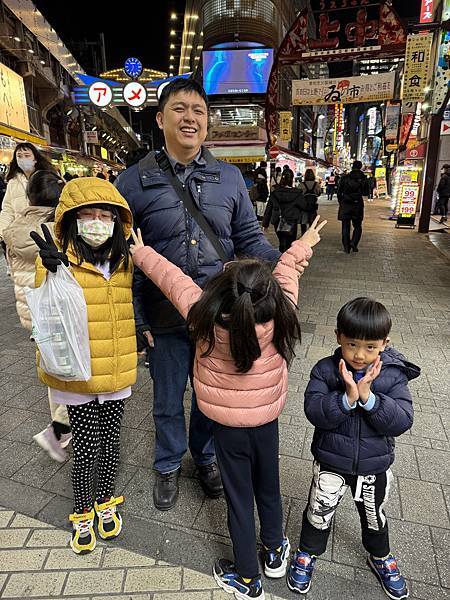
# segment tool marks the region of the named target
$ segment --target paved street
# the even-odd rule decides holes
[[[139,600],[215,600],[231,597],[217,591],[209,574],[213,558],[230,555],[224,500],[208,500],[201,492],[190,456],[183,463],[180,499],[175,509],[164,514],[155,510],[152,503],[152,459],[154,432],[151,410],[151,383],[142,363],[133,396],[126,404],[122,441],[122,456],[117,491],[125,495],[124,532],[118,541],[101,547],[90,557],[76,557],[67,547],[67,516],[72,510],[70,473],[71,459],[62,465],[52,461],[30,439],[48,423],[47,390],[36,381],[33,346],[19,324],[14,305],[13,291],[2,261],[0,265],[0,338],[0,505],[6,508],[0,512],[0,598],[117,598]],[[293,546],[297,543],[302,511],[307,497],[311,472],[310,440],[313,432],[303,413],[303,394],[312,364],[335,349],[334,329],[337,310],[348,300],[359,295],[371,295],[388,306],[394,321],[392,343],[422,368],[422,376],[411,384],[415,405],[414,429],[398,439],[394,468],[395,486],[388,507],[392,545],[415,600],[443,600],[450,597],[450,412],[449,408],[450,310],[450,262],[427,238],[407,229],[397,230],[387,219],[387,203],[377,201],[367,207],[360,253],[347,255],[340,251],[340,233],[335,204],[325,203],[320,212],[331,221],[301,283],[300,312],[304,340],[291,370],[289,398],[281,419],[281,475],[287,533]],[[358,517],[348,496],[337,514],[327,553],[318,563],[309,600],[359,599],[378,600],[386,598],[366,565],[358,528]],[[265,590],[276,598],[295,598],[283,582],[264,582]]]

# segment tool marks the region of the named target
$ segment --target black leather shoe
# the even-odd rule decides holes
[[[350,254],[351,250],[349,247],[344,247],[344,252],[348,254]]]
[[[197,468],[201,486],[205,494],[209,497],[215,499],[223,495],[223,487],[217,462],[210,463],[212,464],[201,466],[197,465]]]
[[[352,245],[351,247],[352,251],[356,253],[359,252],[358,248],[359,247],[355,246]]]
[[[176,469],[178,470],[168,473],[164,473],[156,472],[155,477],[155,482],[153,490],[153,496],[154,506],[161,511],[165,511],[173,508],[177,501],[179,492],[179,478],[181,469]]]

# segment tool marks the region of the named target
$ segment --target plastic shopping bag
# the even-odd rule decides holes
[[[59,264],[56,273],[48,272],[46,279],[37,289],[26,288],[25,293],[32,319],[32,336],[36,341],[40,354],[40,367],[47,373],[61,380],[74,381],[88,381],[91,377],[91,363],[88,324],[87,307],[82,289],[69,270],[64,264]]]

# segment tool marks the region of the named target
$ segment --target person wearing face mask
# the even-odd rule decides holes
[[[117,509],[124,497],[115,497],[115,480],[119,460],[121,423],[125,399],[131,395],[131,386],[136,382],[137,364],[136,337],[132,298],[132,277],[133,269],[127,242],[131,232],[132,218],[127,202],[110,182],[93,177],[70,180],[65,186],[55,213],[55,245],[49,232],[42,226],[45,240],[36,233],[30,234],[39,247],[41,262],[37,262],[36,287],[46,278],[46,269],[55,272],[62,261],[68,267],[83,290],[88,312],[92,377],[87,381],[62,381],[51,376],[38,367],[38,374],[41,381],[49,387],[49,396],[52,401],[67,406],[74,448],[72,478],[75,511],[68,517],[73,526],[70,544],[76,554],[92,552],[97,544],[94,523],[96,515],[98,533],[102,539],[111,539],[118,536],[122,528],[122,518]],[[94,489],[94,471],[97,471],[97,483]]]
[[[13,158],[9,166],[8,174],[6,178],[7,186],[0,214],[0,240],[3,241],[3,232],[29,205],[29,201],[26,193],[28,180],[35,171],[44,170],[55,171],[50,163],[31,143],[25,142],[17,145],[14,151]]]

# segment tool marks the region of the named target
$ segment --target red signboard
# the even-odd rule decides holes
[[[269,154],[270,158],[275,159],[280,154],[280,150],[275,146],[274,146],[269,149]]]
[[[434,4],[435,0],[422,0],[421,5],[420,19],[420,23],[428,23],[433,22],[433,12]]]
[[[425,158],[426,152],[426,143],[423,143],[411,148],[407,148],[406,153],[406,157],[405,155],[406,160],[422,160]]]

